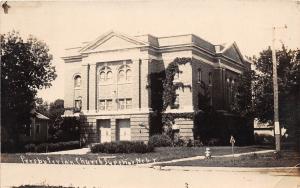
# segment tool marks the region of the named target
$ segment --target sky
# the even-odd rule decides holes
[[[271,45],[272,39],[272,27],[282,27],[287,24],[287,29],[280,29],[276,30],[277,48],[283,43],[289,48],[293,49],[300,48],[300,0],[195,0],[189,0],[185,1],[173,0],[111,0],[101,0],[97,1],[8,1],[10,8],[8,14],[4,14],[2,9],[0,15],[0,33],[2,34],[14,30],[19,31],[21,35],[25,38],[32,35],[45,42],[50,47],[50,52],[53,56],[52,64],[56,67],[58,77],[52,84],[54,85],[47,89],[40,90],[37,95],[50,103],[56,99],[64,97],[64,64],[61,58],[64,53],[64,49],[75,46],[83,42],[93,40],[108,31],[113,30],[132,36],[143,34],[151,34],[155,36],[163,36],[193,33],[205,39],[214,44],[220,44],[235,41],[243,54],[251,57]]]

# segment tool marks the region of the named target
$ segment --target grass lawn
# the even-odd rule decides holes
[[[49,154],[49,155],[33,153],[29,153],[21,154],[23,153],[11,154],[1,154],[1,163],[22,163],[21,157],[23,157],[23,162],[25,158],[26,159],[31,160],[38,159],[47,161],[51,161],[51,165],[53,160],[58,162],[53,164],[62,164],[65,160],[74,162],[75,165],[77,161],[88,160],[93,161],[103,157],[107,157],[107,161],[121,160],[125,160],[130,161],[138,159],[145,159],[142,163],[162,161],[166,161],[174,159],[177,159],[202,155],[204,155],[205,149],[207,147],[163,147],[161,148],[155,148],[155,152],[140,154],[136,153],[124,154],[110,154],[100,153],[96,154],[90,153],[82,155],[68,154]],[[231,147],[225,146],[219,146],[217,147],[210,147],[212,152],[214,156],[231,154]],[[253,146],[249,146],[247,147],[235,147],[235,153],[253,152],[263,150],[267,148]],[[35,163],[33,160],[29,163]]]
[[[253,154],[237,157],[234,158],[234,163],[232,157],[221,157],[215,156],[210,159],[194,160],[184,161],[172,163],[169,163],[161,164],[161,166],[190,166],[213,167],[295,167],[296,165],[300,168],[300,154],[294,151],[290,151],[286,150],[288,151],[282,151],[281,154],[282,157],[278,159],[275,159],[273,153],[257,154]]]

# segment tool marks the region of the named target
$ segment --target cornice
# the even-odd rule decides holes
[[[222,55],[217,58],[219,58],[231,64],[240,68],[244,69],[246,67],[242,64],[240,64],[235,61],[234,60],[223,55]],[[219,63],[224,64],[222,62]]]
[[[113,49],[107,50],[91,51],[81,52],[81,54],[85,55],[92,54],[103,53],[108,52],[112,52],[123,51],[135,49],[139,49],[143,47],[146,47],[144,46],[138,46],[134,47],[127,48]]]
[[[61,57],[65,62],[66,63],[81,62],[83,57],[82,55],[78,55],[74,56],[69,56]]]

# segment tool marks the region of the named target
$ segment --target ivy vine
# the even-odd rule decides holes
[[[175,75],[181,73],[181,72],[179,69],[179,65],[183,65],[187,63],[191,63],[192,61],[192,59],[183,57],[184,58],[175,58],[168,66],[165,71],[165,78],[163,81],[163,110],[165,111],[168,107],[169,106],[173,108],[176,97],[176,90],[179,88],[183,88],[187,87],[191,89],[191,85],[185,85],[181,82],[178,82],[174,83],[174,79]]]
[[[173,103],[175,103],[176,97],[176,91],[179,87],[184,90],[185,88],[192,89],[191,85],[184,84],[181,82],[174,82],[175,75],[181,73],[179,69],[179,65],[184,65],[188,63],[192,63],[192,58],[181,57],[183,58],[176,58],[168,65],[166,69],[158,73],[153,73],[149,75],[150,84],[147,88],[151,88],[152,95],[152,106],[153,112],[151,117],[155,122],[161,126],[160,128],[156,127],[157,130],[162,130],[163,134],[172,135],[172,126],[175,122],[175,119],[181,118],[185,119],[189,119],[195,121],[195,117],[196,119],[201,111],[197,111],[188,113],[176,113],[166,112],[167,108],[169,107],[173,108],[177,106]],[[157,118],[161,119],[161,123],[157,123]]]
[[[179,65],[184,65],[188,63],[192,64],[192,59],[183,57],[184,58],[175,58],[168,66],[165,71],[165,78],[163,81],[163,111],[162,115],[163,129],[163,133],[168,135],[171,136],[172,134],[172,126],[175,122],[175,119],[181,118],[193,120],[195,116],[195,112],[193,113],[167,113],[165,112],[168,107],[172,107],[170,108],[176,107],[174,103],[175,103],[176,97],[176,90],[179,88],[183,88],[181,89],[187,88],[192,89],[191,85],[185,85],[181,82],[175,82],[174,84],[174,79],[175,75],[181,73],[179,69]]]

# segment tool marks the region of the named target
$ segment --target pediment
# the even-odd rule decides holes
[[[237,43],[233,43],[233,44],[229,46],[230,47],[224,49],[222,53],[223,55],[232,59],[241,64],[243,64],[243,57],[240,52],[236,44]]]
[[[141,47],[147,45],[147,43],[138,40],[132,37],[125,36],[125,35],[114,32],[110,32],[110,33],[101,36],[94,41],[88,44],[80,50],[82,54],[83,53],[94,52],[103,51],[114,50],[130,48]]]

